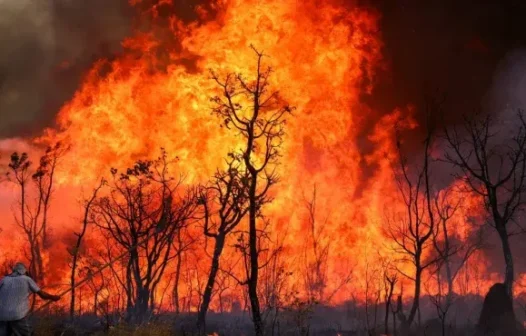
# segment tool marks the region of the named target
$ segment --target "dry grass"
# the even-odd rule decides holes
[[[115,336],[148,336],[153,335],[164,336],[168,336],[173,335],[173,328],[171,325],[159,323],[150,323],[136,327],[132,327],[124,325],[117,326],[110,329],[108,335]]]
[[[45,317],[38,319],[38,320],[34,325],[34,333],[35,335],[44,336],[54,336],[56,333],[54,329],[55,324],[55,320],[51,317]]]
[[[76,327],[70,328],[66,328],[66,330],[58,330],[63,328],[60,328],[55,324],[56,320],[43,318],[37,321],[34,326],[35,328],[35,335],[44,336],[52,336],[59,335],[63,336],[78,335],[85,335],[104,336],[102,335],[119,336],[169,336],[174,335],[173,326],[169,324],[160,322],[147,324],[139,326],[119,325],[111,327],[109,331],[88,332],[84,330],[81,330]]]

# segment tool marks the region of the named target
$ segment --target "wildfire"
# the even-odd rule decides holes
[[[57,128],[48,130],[36,141],[48,143],[60,142],[71,148],[61,161],[57,175],[63,195],[94,184],[113,167],[126,168],[138,159],[157,157],[162,146],[170,156],[177,157],[176,174],[184,175],[184,183],[190,185],[206,182],[218,167],[223,167],[228,152],[241,146],[238,136],[224,127],[221,120],[211,114],[210,97],[217,94],[217,85],[210,77],[210,69],[220,73],[235,72],[251,77],[256,66],[251,44],[266,55],[264,62],[273,68],[272,85],[296,110],[287,124],[278,171],[280,182],[273,191],[274,201],[265,209],[275,239],[284,241],[286,261],[292,273],[293,283],[299,285],[304,282],[298,260],[309,247],[309,221],[305,203],[316,185],[316,215],[312,218],[324,228],[319,240],[329,247],[326,293],[334,304],[348,299],[350,281],[344,282],[351,269],[355,284],[367,278],[367,264],[379,263],[380,258],[394,254],[381,229],[386,210],[396,210],[397,188],[393,181],[390,160],[396,157],[392,128],[397,120],[405,119],[407,128],[418,127],[411,117],[411,111],[398,111],[378,121],[369,141],[375,145],[374,150],[365,155],[359,145],[365,122],[376,114],[360,101],[360,96],[372,92],[377,70],[383,66],[381,37],[379,31],[379,13],[367,8],[345,5],[339,1],[253,0],[216,0],[211,7],[215,13],[199,8],[203,21],[185,25],[175,16],[170,16],[168,28],[173,40],[166,41],[154,32],[138,32],[123,42],[124,53],[115,60],[99,60],[86,75],[74,97],[62,107],[57,119]],[[154,8],[142,14],[150,20],[158,20],[159,12]],[[87,243],[93,248],[103,239],[94,235]],[[198,283],[197,275],[188,273],[189,282]],[[53,229],[56,235],[65,235],[58,226]],[[202,250],[194,260],[207,258]],[[172,2],[160,2],[159,6],[169,7]],[[130,0],[131,5],[138,6],[142,1]],[[101,296],[108,300],[107,291],[101,291]]]

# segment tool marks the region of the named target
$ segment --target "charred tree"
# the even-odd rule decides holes
[[[225,126],[239,132],[245,141],[244,147],[239,154],[248,172],[248,195],[249,209],[248,213],[249,221],[249,245],[250,267],[247,282],[255,332],[257,336],[263,336],[263,323],[258,296],[258,276],[260,267],[259,262],[257,218],[261,215],[262,206],[270,201],[268,190],[278,180],[274,170],[280,154],[279,150],[283,140],[285,119],[292,109],[287,103],[282,100],[278,92],[271,90],[270,76],[273,70],[269,67],[263,67],[262,60],[265,55],[253,48],[257,56],[257,66],[254,78],[249,80],[240,74],[229,74],[223,81],[217,74],[212,73],[213,78],[221,89],[221,95],[211,99],[215,105],[213,110],[219,117],[223,118]]]
[[[222,254],[227,236],[235,229],[248,212],[247,186],[248,180],[248,171],[241,168],[242,162],[242,158],[230,153],[226,171],[219,171],[215,174],[213,182],[202,190],[200,201],[204,209],[204,236],[214,239],[214,248],[211,265],[201,305],[199,311],[197,324],[200,333],[205,334],[206,315],[208,310],[214,286],[219,269],[221,254]]]
[[[173,293],[173,300],[176,314],[180,314],[180,307],[179,288],[180,278],[181,276],[182,258],[183,251],[180,249],[176,257],[175,284],[174,282]],[[177,240],[178,246],[182,246],[183,244],[181,233],[181,229],[177,233]]]
[[[384,333],[389,336],[389,318],[390,312],[394,310],[394,306],[393,297],[395,287],[398,280],[397,273],[391,271],[389,265],[386,265],[383,272],[384,290],[385,314],[384,319]]]
[[[323,302],[325,298],[325,291],[328,279],[328,261],[330,249],[330,238],[324,231],[328,221],[328,215],[320,225],[317,220],[317,193],[316,186],[314,186],[311,199],[305,199],[305,206],[308,213],[308,222],[310,230],[310,239],[306,241],[304,260],[305,258],[305,286],[310,297],[315,299],[316,301]]]
[[[177,231],[176,238],[173,243],[173,247],[176,252],[175,260],[174,285],[172,288],[172,302],[175,309],[175,313],[179,314],[181,311],[179,288],[181,282],[182,268],[184,261],[183,259],[188,252],[191,251],[192,247],[197,241],[197,239],[188,233],[189,227],[186,226],[181,229]]]
[[[462,197],[457,197],[458,201],[453,203],[451,200],[452,188],[439,192],[434,201],[435,212],[437,216],[436,225],[432,240],[433,241],[434,251],[439,258],[431,274],[436,280],[438,288],[438,293],[430,298],[435,307],[442,325],[442,335],[446,334],[446,328],[447,316],[454,300],[454,282],[457,276],[473,254],[483,246],[483,229],[480,230],[463,241],[454,234],[457,223],[451,221],[457,211],[462,205]],[[442,282],[442,273],[445,273],[446,288],[444,293]]]
[[[395,250],[403,256],[403,261],[410,263],[414,270],[414,275],[407,274],[402,271],[398,270],[403,276],[414,282],[414,290],[411,308],[408,316],[401,318],[402,330],[409,330],[419,310],[423,274],[426,269],[438,261],[438,257],[427,260],[423,257],[425,252],[432,249],[432,237],[436,227],[436,216],[433,203],[432,186],[430,178],[431,149],[435,136],[434,123],[431,118],[440,112],[440,103],[435,101],[428,101],[426,108],[427,119],[426,123],[427,129],[422,156],[420,164],[414,164],[410,169],[408,160],[403,152],[399,124],[396,129],[397,137],[397,147],[399,155],[398,167],[394,167],[395,177],[405,210],[397,222],[389,220],[387,232],[395,244]],[[399,311],[399,318],[404,314]]]
[[[449,151],[445,156],[445,160],[460,170],[456,177],[467,185],[469,190],[482,197],[488,214],[492,220],[492,225],[500,238],[505,265],[504,280],[508,295],[513,298],[514,264],[509,237],[514,233],[512,226],[514,222],[518,224],[521,232],[525,231],[516,220],[519,212],[524,209],[526,189],[526,121],[523,111],[518,111],[517,116],[517,129],[511,136],[507,136],[505,142],[496,137],[500,134],[494,129],[497,121],[489,115],[482,116],[478,115],[473,118],[465,118],[462,131],[455,128],[445,130],[445,138],[449,145]]]
[[[104,180],[101,180],[100,184],[94,189],[92,194],[89,199],[85,201],[84,208],[84,212],[82,222],[82,227],[80,232],[75,234],[77,238],[75,245],[70,252],[72,256],[71,271],[70,281],[71,289],[70,314],[70,318],[73,319],[75,312],[75,307],[76,275],[78,263],[80,256],[79,254],[83,240],[87,230],[89,223],[92,222],[92,216],[91,211],[95,201],[96,201],[98,192],[103,186],[105,182]]]
[[[161,157],[154,161],[138,161],[135,166],[120,174],[116,169],[112,169],[112,179],[109,183],[109,195],[99,199],[96,206],[97,224],[107,235],[127,253],[124,282],[127,294],[127,319],[134,323],[142,323],[154,305],[153,294],[164,273],[169,261],[175,257],[173,243],[178,231],[190,220],[197,206],[196,197],[192,191],[181,191],[180,180],[176,180],[168,176],[168,163],[165,151]]]
[[[42,254],[48,244],[48,213],[51,203],[52,195],[54,188],[54,177],[59,158],[62,156],[65,151],[58,142],[55,146],[49,147],[41,158],[38,166],[32,173],[31,168],[32,163],[26,153],[20,154],[16,152],[11,155],[10,162],[8,166],[9,170],[7,175],[10,180],[17,184],[20,193],[18,207],[18,214],[15,214],[15,220],[17,224],[23,231],[26,237],[29,247],[28,257],[30,264],[30,272],[35,279],[42,282],[44,275],[44,268]]]

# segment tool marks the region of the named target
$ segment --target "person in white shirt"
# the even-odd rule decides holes
[[[28,318],[30,310],[29,298],[31,294],[35,293],[43,299],[47,300],[58,301],[60,296],[50,294],[40,289],[33,279],[26,275],[27,270],[23,263],[18,262],[14,267],[13,272],[9,275],[4,277],[0,282],[0,336],[8,336],[12,335],[21,336],[28,336],[32,335],[32,327]]]

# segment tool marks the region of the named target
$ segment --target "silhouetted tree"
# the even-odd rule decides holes
[[[44,268],[42,256],[43,251],[48,245],[48,213],[51,203],[52,194],[54,190],[54,181],[56,168],[60,157],[64,154],[66,149],[62,148],[59,142],[55,146],[49,147],[41,158],[38,166],[34,172],[30,170],[32,163],[29,159],[27,153],[20,154],[16,152],[11,155],[7,176],[12,181],[17,184],[20,194],[15,219],[16,223],[23,231],[29,245],[29,252],[28,259],[30,263],[30,271],[33,277],[42,283],[44,275]],[[30,188],[30,180],[34,189]],[[34,202],[32,197],[31,197],[34,191]]]
[[[394,169],[396,180],[405,210],[403,215],[397,220],[388,219],[387,233],[395,243],[395,251],[403,256],[402,260],[411,264],[414,270],[414,275],[407,274],[399,269],[399,272],[414,283],[414,290],[411,308],[406,318],[401,311],[397,314],[402,317],[402,329],[408,330],[414,320],[419,309],[423,272],[437,261],[439,257],[426,259],[424,253],[432,248],[432,236],[436,226],[436,215],[433,202],[432,185],[430,178],[431,149],[435,138],[435,133],[433,117],[439,115],[441,110],[441,103],[435,100],[428,100],[426,104],[426,136],[424,140],[424,146],[420,165],[416,164],[410,167],[407,158],[402,149],[400,131],[401,126],[397,125],[397,147],[399,155],[398,167]]]
[[[431,273],[431,278],[435,279],[438,290],[436,294],[430,295],[431,301],[435,306],[441,324],[443,336],[446,334],[446,329],[447,315],[453,303],[454,297],[454,281],[461,270],[472,255],[483,246],[483,229],[479,230],[462,241],[455,232],[458,230],[458,222],[452,220],[458,210],[463,204],[462,197],[454,197],[453,192],[453,188],[447,188],[436,195],[434,203],[435,212],[437,217],[435,230],[433,233],[433,241],[434,251],[438,257],[437,263]],[[443,279],[442,272],[445,272],[446,289],[443,288]],[[467,219],[457,217],[457,221]],[[453,197],[456,201],[452,201]]]
[[[445,160],[460,170],[456,177],[469,186],[470,191],[483,197],[486,210],[491,219],[492,225],[500,237],[505,265],[505,278],[504,283],[510,296],[513,297],[514,265],[509,238],[513,231],[510,226],[517,222],[517,216],[519,212],[524,210],[526,189],[526,121],[523,111],[518,111],[516,122],[517,130],[512,134],[508,134],[505,141],[497,139],[499,132],[494,129],[496,122],[495,118],[489,115],[477,115],[472,118],[465,118],[462,130],[445,128],[445,138],[449,145],[449,150],[445,156]]]
[[[79,233],[74,233],[77,238],[76,242],[74,247],[69,251],[72,257],[70,282],[71,288],[70,315],[70,319],[74,317],[75,309],[75,300],[76,280],[78,261],[80,257],[80,251],[84,236],[86,234],[89,223],[93,222],[92,213],[91,214],[92,207],[97,198],[98,193],[105,183],[105,179],[102,179],[99,185],[94,189],[92,194],[89,199],[86,200],[83,209],[82,227]]]
[[[153,296],[169,262],[175,257],[172,243],[178,232],[191,219],[197,206],[197,200],[194,193],[188,190],[181,191],[180,180],[176,180],[168,175],[168,163],[165,151],[156,161],[139,161],[125,172],[120,174],[116,169],[112,169],[112,178],[109,182],[109,195],[101,198],[96,202],[97,225],[127,252],[126,274],[124,282],[126,287],[128,319],[135,322],[142,322],[148,312],[153,310],[155,302]]]
[[[257,66],[254,78],[246,79],[242,74],[230,74],[223,80],[212,71],[212,76],[221,89],[221,95],[213,98],[214,107],[213,111],[224,120],[226,126],[240,132],[245,142],[244,147],[239,154],[248,172],[249,232],[249,245],[250,269],[247,284],[256,336],[262,336],[264,328],[257,291],[259,267],[258,235],[257,220],[261,213],[262,206],[270,201],[268,191],[276,182],[275,166],[278,162],[280,148],[284,134],[285,117],[292,111],[291,107],[281,99],[278,91],[272,91],[270,82],[271,68],[263,66],[262,61],[264,54],[253,48],[257,56]]]
[[[390,262],[383,262],[383,270],[384,294],[385,309],[384,324],[384,333],[389,336],[389,316],[391,312],[394,308],[393,296],[396,284],[398,281],[398,276],[397,272],[393,268]]]
[[[314,186],[311,198],[304,200],[306,209],[308,213],[309,237],[306,241],[304,252],[305,266],[305,285],[309,297],[321,302],[325,299],[325,290],[327,285],[328,275],[328,260],[330,248],[330,239],[325,233],[328,217],[326,217],[322,223],[318,223],[317,212],[317,193],[316,186]]]
[[[181,312],[180,301],[179,289],[181,277],[182,268],[185,254],[189,252],[194,244],[198,240],[189,234],[188,235],[189,227],[185,227],[177,231],[176,238],[173,244],[174,248],[176,251],[176,261],[174,276],[174,285],[172,289],[172,299],[174,306],[176,315]]]
[[[231,153],[227,162],[228,168],[224,171],[220,171],[216,172],[214,179],[209,186],[204,187],[201,193],[200,202],[204,209],[204,236],[214,239],[214,250],[208,278],[198,316],[197,322],[200,333],[205,333],[206,314],[208,310],[214,286],[220,265],[220,260],[225,244],[226,238],[238,225],[248,212],[248,170],[242,168],[242,158]]]

